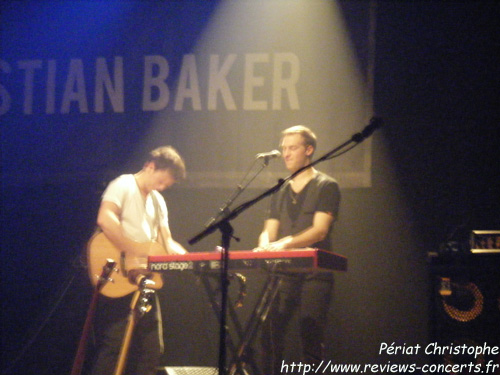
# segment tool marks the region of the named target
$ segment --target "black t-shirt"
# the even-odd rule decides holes
[[[273,195],[271,202],[269,218],[278,219],[280,223],[278,237],[282,237],[299,233],[312,225],[315,212],[323,212],[331,214],[335,221],[338,217],[340,198],[340,192],[338,184],[333,178],[321,172],[317,172],[315,175],[298,194],[294,193],[292,189],[289,181],[282,186],[278,192]],[[331,235],[332,227],[330,227],[329,232],[325,239],[309,246],[329,251],[332,251]]]

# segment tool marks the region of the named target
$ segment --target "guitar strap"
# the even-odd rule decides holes
[[[160,237],[164,246],[166,245],[165,239],[163,238],[163,234],[161,230],[161,213],[158,200],[155,193],[154,190],[151,194],[155,212],[155,217],[154,226],[156,227],[157,231],[157,237]]]

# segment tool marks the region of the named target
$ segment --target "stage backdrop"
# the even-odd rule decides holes
[[[191,2],[164,1],[148,2],[12,2],[2,7],[2,52],[0,64],[0,113],[2,122],[4,181],[10,183],[33,178],[74,178],[83,180],[90,174],[114,173],[135,166],[147,150],[160,145],[171,144],[185,157],[189,174],[187,185],[195,187],[231,187],[237,185],[251,166],[257,153],[271,151],[279,146],[280,131],[291,125],[302,124],[310,126],[320,138],[318,156],[347,140],[367,124],[372,115],[370,79],[369,4],[331,1],[265,1]],[[344,188],[370,186],[370,145],[368,141],[334,162],[325,163],[322,169],[335,175]],[[252,187],[267,187],[286,174],[281,163],[273,163],[254,183]]]

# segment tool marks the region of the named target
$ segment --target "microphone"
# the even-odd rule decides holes
[[[281,156],[281,152],[277,150],[275,150],[268,152],[264,153],[260,153],[256,155],[256,159],[265,159],[276,158]]]
[[[374,131],[381,127],[383,125],[383,121],[381,118],[377,117],[373,117],[370,121],[369,125],[368,125],[364,128],[362,132],[357,133],[353,135],[352,140],[353,141],[357,143],[359,143],[363,141],[372,135]]]

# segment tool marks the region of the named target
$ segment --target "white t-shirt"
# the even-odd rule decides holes
[[[139,242],[149,242],[157,239],[158,235],[158,224],[168,228],[168,210],[164,198],[159,192],[155,190],[148,194],[146,201],[140,191],[136,181],[132,174],[127,174],[118,177],[109,184],[102,196],[102,200],[114,203],[121,209],[121,222],[125,235],[132,240]],[[152,194],[154,194],[158,205],[157,209],[160,215],[159,221],[156,220],[156,210]]]

